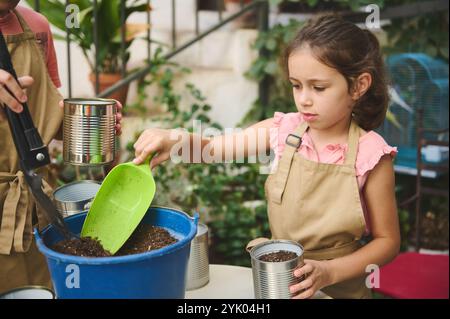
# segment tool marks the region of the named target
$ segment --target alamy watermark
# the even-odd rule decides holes
[[[270,174],[274,159],[274,154],[270,147],[267,137],[267,129],[261,128],[245,131],[241,128],[226,128],[222,131],[212,127],[202,128],[202,121],[193,120],[193,134],[191,135],[187,129],[178,128],[170,131],[170,141],[177,141],[170,150],[170,159],[174,164],[183,163],[248,163],[253,164],[257,163],[261,164],[260,169],[260,174]],[[202,145],[204,140],[210,140],[206,145]],[[254,155],[247,156],[249,153]]]
[[[365,26],[369,29],[380,29],[380,7],[375,4],[370,4],[365,7],[365,12],[370,14],[366,17]],[[65,9],[66,15],[67,13],[65,24],[68,29],[80,28],[80,9],[78,5],[74,4],[68,4]]]
[[[370,13],[366,18],[365,24],[368,29],[380,29],[380,7],[375,4],[370,4],[365,7],[365,12]],[[67,14],[65,23],[67,28],[70,29],[76,28],[80,28],[80,9],[78,5],[74,4],[70,4],[66,6],[65,12]]]
[[[78,5],[74,4],[69,4],[68,6],[67,4],[65,11],[67,15],[66,16],[65,24],[67,28],[67,29],[80,28],[80,9]]]
[[[367,276],[365,281],[366,287],[370,289],[375,288],[379,288],[380,286],[380,269],[378,265],[374,264],[368,264],[365,270],[367,274],[368,273],[370,274]]]
[[[371,29],[379,30],[381,26],[380,25],[380,9],[378,5],[374,4],[370,4],[365,7],[365,12],[370,13],[366,18],[365,24],[366,28],[370,30]]]
[[[65,284],[68,289],[79,289],[80,287],[80,269],[78,265],[74,264],[70,264],[66,266],[65,272],[68,273],[67,278],[66,276]]]

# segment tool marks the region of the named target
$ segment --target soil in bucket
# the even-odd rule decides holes
[[[282,251],[273,252],[265,254],[259,257],[259,260],[266,262],[282,262],[291,260],[296,258],[297,254],[293,252],[281,250]]]
[[[99,241],[93,238],[85,237],[61,241],[52,246],[51,249],[64,254],[86,257],[97,257],[122,256],[136,254],[162,248],[168,246],[177,242],[178,240],[170,235],[168,231],[161,227],[154,226],[147,224],[141,224],[133,233],[132,235],[116,254],[114,255],[104,249]]]

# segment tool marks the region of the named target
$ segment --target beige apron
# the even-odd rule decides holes
[[[40,229],[48,223],[39,207],[37,207],[22,173],[19,169],[19,160],[10,131],[7,120],[0,121],[0,248],[0,293],[19,286],[30,285],[43,285],[51,287],[51,282],[49,276],[45,259],[37,250],[32,234],[32,228],[36,221]],[[63,112],[58,106],[58,102],[62,99],[49,75],[42,50],[38,45],[34,34],[20,14],[14,11],[19,20],[24,32],[18,35],[9,35],[5,37],[15,70],[18,76],[31,75],[34,80],[33,86],[27,90],[30,112],[35,124],[44,142],[47,146],[59,131],[62,121]],[[48,180],[48,170],[44,168],[37,172]],[[48,183],[44,182],[44,191],[50,196],[51,189]]]
[[[268,210],[270,227],[273,239],[288,239],[298,241],[305,249],[305,259],[326,260],[344,256],[349,254],[360,248],[359,240],[365,232],[365,223],[355,169],[356,156],[358,147],[360,128],[352,121],[349,132],[348,150],[343,165],[319,163],[305,159],[296,151],[301,143],[301,138],[309,126],[305,121],[286,140],[286,146],[275,173],[269,176],[265,185],[266,198],[268,199]],[[325,293],[334,298],[370,298],[371,294],[365,283],[365,275],[363,277],[343,282],[322,289]]]

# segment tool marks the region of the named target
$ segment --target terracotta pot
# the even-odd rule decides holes
[[[113,85],[122,79],[121,74],[115,74],[99,73],[99,91],[101,92],[105,90]],[[129,86],[125,85],[120,89],[107,97],[113,99],[117,100],[123,104],[121,105],[125,105],[127,99]],[[95,74],[91,73],[89,76],[89,79],[95,89]]]
[[[235,3],[239,4],[242,2],[239,0],[225,0],[225,3]],[[252,0],[244,0],[242,1],[244,4],[248,4],[252,2]]]
[[[101,92],[105,90],[122,79],[121,74],[99,73],[99,91]],[[129,85],[125,85],[120,89],[107,97],[107,98],[114,99],[120,102],[125,107],[128,94]],[[109,164],[105,166],[105,172],[106,174],[113,168],[120,163],[121,154],[122,154],[120,143],[120,139],[116,136],[116,152],[114,161]],[[95,89],[95,75],[96,74],[92,73],[89,75],[89,79]]]
[[[249,11],[233,21],[232,25],[237,28],[256,28],[256,15],[254,11]],[[233,14],[241,10],[241,5],[239,0],[225,0],[225,9],[232,14]],[[251,0],[244,0],[242,4],[246,5],[252,2]]]

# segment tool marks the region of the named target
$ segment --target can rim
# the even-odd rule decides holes
[[[280,243],[290,244],[296,246],[301,249],[301,254],[296,257],[302,257],[304,253],[304,249],[302,245],[295,241],[291,240],[278,239],[274,239],[272,240],[268,240],[263,242],[256,245],[250,250],[250,254],[251,258],[260,263],[269,264],[273,264],[273,262],[269,262],[258,259],[255,255],[256,250],[257,250],[264,246],[273,244]],[[277,264],[282,264],[291,262],[296,258],[280,262],[277,262]]]
[[[98,98],[68,98],[63,100],[64,105],[65,104],[80,105],[97,105],[101,106],[106,105],[116,104],[116,100],[112,99]]]
[[[197,232],[196,237],[198,237],[202,236],[207,233],[208,233],[209,229],[207,225],[203,223],[198,223],[197,228]]]
[[[74,201],[64,200],[60,200],[56,198],[56,193],[71,186],[79,184],[94,184],[101,185],[101,183],[97,181],[93,180],[83,180],[81,181],[77,181],[66,184],[59,187],[53,191],[53,198],[59,203],[77,203],[88,202],[92,200],[95,196],[91,198],[83,200]]]
[[[54,291],[44,286],[34,285],[26,285],[28,286],[24,286],[18,287],[0,294],[0,299],[3,298],[8,295],[26,290],[43,290],[50,293],[53,299],[55,298],[55,294]]]

